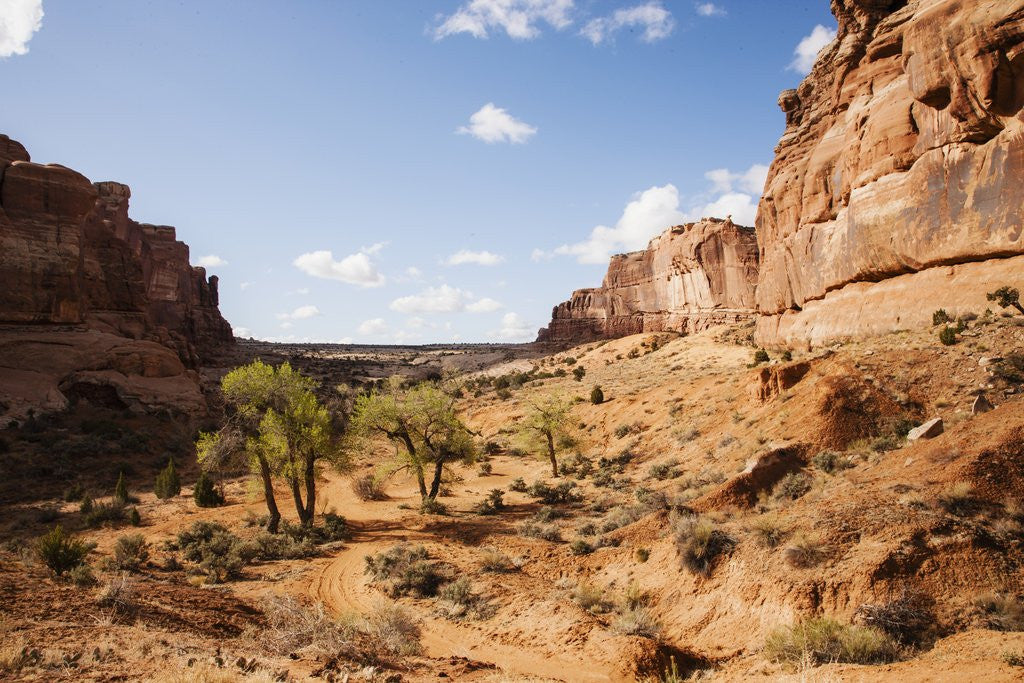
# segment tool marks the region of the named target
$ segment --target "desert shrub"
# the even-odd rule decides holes
[[[97,602],[100,606],[112,608],[115,612],[126,613],[133,611],[136,591],[136,582],[128,573],[124,572],[109,578],[97,597]]]
[[[127,484],[124,471],[121,471],[116,484],[113,497],[113,501],[122,505],[126,505],[129,503],[137,503],[138,499],[130,494],[128,493]]]
[[[578,382],[582,381],[586,373],[586,369],[582,366],[578,366],[573,369],[572,374],[575,380]]]
[[[955,483],[938,495],[937,499],[938,505],[951,514],[961,516],[970,514],[975,511],[977,505],[977,501],[974,495],[974,487],[968,482],[964,481],[960,481]]]
[[[1001,361],[994,363],[991,367],[994,376],[1007,382],[1014,384],[1024,383],[1024,353],[1009,353]]]
[[[455,580],[445,584],[443,586],[438,593],[438,597],[442,599],[457,605],[468,605],[473,601],[474,597],[470,580],[467,577],[463,576]]]
[[[85,493],[82,497],[79,506],[79,512],[83,515],[87,515],[93,511],[95,503],[92,497]]]
[[[427,597],[435,595],[446,577],[442,573],[439,564],[429,561],[429,556],[424,546],[412,546],[402,543],[374,555],[368,555],[365,559],[365,572],[375,581],[385,583],[388,592],[394,597],[405,595]]]
[[[788,474],[780,480],[774,489],[774,494],[776,498],[794,500],[804,495],[810,490],[812,485],[811,478],[807,475],[801,472],[797,472]]]
[[[642,430],[642,426],[638,423],[629,423],[620,425],[615,429],[614,433],[616,437],[621,439],[630,434],[639,434]]]
[[[422,649],[420,641],[421,635],[421,630],[412,613],[401,605],[392,603],[379,605],[366,617],[366,630],[373,640],[388,654],[399,656],[411,656],[419,654]]]
[[[512,396],[512,392],[508,389],[503,388],[496,391],[496,397],[501,400],[509,400]]]
[[[508,555],[493,547],[486,547],[481,551],[480,560],[480,566],[483,571],[499,573],[511,572],[517,569],[515,562]]]
[[[816,665],[831,663],[876,664],[894,661],[900,657],[900,647],[892,638],[876,628],[846,625],[825,617],[817,617],[793,625],[778,628],[768,635],[764,650],[765,654],[770,660],[796,666],[806,662]]]
[[[787,362],[791,362],[793,358],[792,351],[788,350],[783,351],[780,357],[782,361]]]
[[[325,542],[336,541],[346,539],[349,535],[349,527],[346,519],[342,516],[332,512],[328,512],[323,515],[323,523],[320,534],[321,540]]]
[[[357,633],[352,624],[341,623],[332,618],[321,602],[306,604],[291,596],[274,595],[264,600],[263,607],[266,623],[258,632],[258,639],[267,650],[278,655],[300,653],[327,658],[354,654],[353,641]]]
[[[499,454],[502,450],[502,446],[497,442],[492,440],[488,440],[484,446],[483,451],[486,455],[491,456]]]
[[[480,463],[478,467],[478,472],[479,476],[487,476],[491,475],[493,471],[493,467],[492,463],[484,461]]]
[[[610,509],[600,524],[600,529],[602,533],[608,533],[617,529],[633,523],[641,518],[649,512],[649,508],[641,504],[635,505],[621,505]]]
[[[88,511],[84,516],[84,522],[89,527],[97,527],[109,522],[111,523],[122,522],[125,517],[125,509],[124,505],[116,501],[108,503],[98,503],[88,506]],[[87,507],[83,501],[83,508]]]
[[[641,563],[646,563],[650,557],[650,553],[649,549],[645,548],[636,548],[634,552],[634,556],[637,561]]]
[[[615,602],[607,593],[604,589],[596,585],[584,582],[579,582],[572,590],[570,594],[572,601],[585,610],[592,613],[605,613],[613,611],[615,607]]]
[[[827,450],[823,450],[816,454],[812,459],[813,464],[819,469],[829,474],[848,468],[853,467],[853,463],[844,456],[833,451]]]
[[[647,607],[637,606],[625,610],[614,619],[611,624],[612,629],[620,634],[638,636],[648,638],[656,638],[661,631],[661,625]]]
[[[1021,307],[1019,300],[1019,290],[1015,288],[1007,286],[1003,286],[992,292],[986,294],[987,300],[995,302],[1002,308],[1012,307],[1016,308],[1024,313],[1024,308]]]
[[[602,404],[605,399],[603,391],[600,386],[596,385],[592,389],[590,395],[590,400],[592,404],[597,405]]]
[[[957,343],[956,328],[949,326],[945,326],[938,332],[938,338],[943,345],[953,345]]]
[[[517,492],[525,492],[529,489],[524,479],[520,477],[512,481],[509,486],[509,490]]]
[[[759,349],[754,352],[753,358],[753,364],[756,365],[763,363],[768,362],[770,359],[769,355],[765,349]]]
[[[169,458],[167,466],[157,475],[154,486],[154,492],[158,499],[168,499],[179,495],[181,491],[181,487],[180,478],[176,471],[173,458]]]
[[[593,470],[593,462],[588,458],[582,454],[577,452],[571,456],[562,460],[559,464],[559,472],[564,476],[574,475],[577,479],[582,479],[589,475]]]
[[[652,464],[649,468],[648,473],[651,478],[661,480],[678,477],[682,473],[678,466],[679,462],[678,459],[673,458],[668,461],[663,463]]]
[[[504,493],[502,489],[495,489],[491,490],[483,501],[477,504],[474,509],[477,514],[484,515],[491,515],[496,514],[505,508],[503,497]]]
[[[364,501],[375,500],[382,500],[386,499],[383,484],[375,475],[371,473],[353,479],[351,483],[351,487],[353,491],[359,499]]]
[[[761,516],[754,521],[751,526],[751,530],[757,540],[759,545],[766,548],[773,548],[778,546],[788,533],[786,529],[776,518],[769,516]]]
[[[577,538],[571,542],[569,546],[570,552],[574,555],[586,555],[591,553],[594,551],[594,547],[586,540],[582,538]]]
[[[193,496],[195,503],[198,507],[215,507],[225,504],[224,496],[217,489],[212,479],[206,471],[202,471],[194,487]]]
[[[944,309],[939,309],[934,311],[932,317],[932,322],[933,326],[941,325],[952,321],[953,320],[949,315]]]
[[[443,516],[448,514],[448,508],[441,502],[435,499],[427,497],[422,500],[419,510],[421,514],[426,514]]]
[[[793,538],[793,542],[784,550],[784,559],[791,566],[795,568],[810,568],[819,564],[827,557],[826,548],[820,538],[815,535],[802,533]]]
[[[58,524],[49,532],[40,538],[36,544],[36,553],[39,559],[55,574],[59,576],[83,563],[86,556],[95,548],[94,544],[84,542],[69,536],[63,530],[62,526]]]
[[[141,516],[136,506],[132,506],[129,510],[128,515],[128,520],[131,525],[137,527],[141,525]]]
[[[307,540],[297,540],[284,534],[273,534],[266,532],[260,532],[252,540],[254,558],[263,561],[270,561],[282,559],[297,559],[311,556],[316,553],[316,549],[312,543]]]
[[[994,630],[1005,631],[1024,631],[1024,606],[1017,596],[1001,593],[985,593],[974,597],[973,604],[976,615],[985,626]]]
[[[723,531],[716,529],[711,522],[694,517],[685,517],[677,520],[674,526],[674,532],[676,548],[683,566],[691,572],[705,576],[709,576],[720,557],[727,555],[735,548],[736,541]]]
[[[574,503],[582,500],[582,493],[578,490],[576,482],[561,482],[554,486],[549,485],[546,481],[538,480],[531,485],[527,492],[530,496],[538,499],[545,504],[549,505]]]
[[[542,524],[532,521],[528,521],[521,524],[518,528],[518,533],[524,537],[535,538],[552,542],[561,542],[561,532],[556,524]]]
[[[87,564],[82,563],[66,572],[65,576],[67,580],[77,587],[82,588],[95,586],[98,582],[91,566]]]
[[[135,572],[149,559],[149,547],[142,534],[135,533],[120,536],[115,543],[112,563],[114,568],[121,570]]]
[[[195,563],[206,575],[210,582],[219,583],[238,576],[243,568],[255,557],[257,550],[254,545],[245,543],[221,524],[214,522],[196,521],[189,528],[178,533],[177,544],[185,560]]]
[[[892,592],[882,601],[875,603],[866,603],[859,606],[855,613],[854,619],[864,625],[879,629],[898,641],[904,643],[915,643],[920,641],[922,636],[933,629],[935,624],[935,616],[933,612],[934,600],[924,593],[904,587],[898,591]]]
[[[551,506],[543,506],[534,513],[533,521],[543,523],[548,523],[564,517],[566,515],[560,510]]]

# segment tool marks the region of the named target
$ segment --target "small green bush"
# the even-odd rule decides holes
[[[368,555],[365,559],[365,572],[375,581],[385,583],[388,591],[394,597],[405,595],[428,597],[435,595],[446,577],[442,573],[438,564],[429,561],[429,556],[424,546],[413,546],[403,543],[374,555]]]
[[[198,507],[216,507],[224,504],[224,497],[216,487],[212,479],[206,471],[202,471],[194,487],[193,496],[195,503]]]
[[[177,544],[181,551],[185,560],[196,563],[211,583],[219,583],[239,576],[243,568],[250,563],[257,553],[257,548],[252,544],[247,544],[221,524],[214,522],[196,521],[189,528],[180,532],[177,537]]]
[[[956,328],[949,326],[944,326],[939,332],[939,339],[942,344],[948,346],[953,345],[957,343],[957,332]]]
[[[430,497],[422,499],[419,512],[423,514],[437,515],[441,516],[448,515],[448,507],[436,499]]]
[[[565,504],[579,502],[582,498],[582,493],[579,491],[576,483],[571,481],[567,482],[561,482],[553,487],[541,479],[530,486],[527,492],[530,496],[538,499],[546,505]]]
[[[172,498],[179,495],[181,491],[181,485],[180,478],[176,471],[173,458],[169,458],[167,466],[157,475],[154,486],[154,492],[158,499],[164,500]]]
[[[562,540],[560,531],[557,525],[553,524],[543,524],[532,521],[528,521],[521,524],[518,529],[518,533],[524,537],[535,538],[551,542],[559,542]]]
[[[648,638],[657,638],[662,629],[661,625],[647,607],[637,606],[625,610],[614,619],[611,624],[612,630],[625,635],[630,635]]]
[[[95,546],[66,535],[61,525],[56,525],[53,529],[38,540],[36,546],[37,556],[52,572],[58,576],[81,565],[88,554]]]
[[[114,546],[113,565],[116,569],[135,572],[149,559],[149,547],[142,534],[136,533],[122,536],[118,538]]]
[[[516,492],[525,492],[529,489],[524,479],[520,477],[512,481],[509,486],[509,490]]]
[[[825,617],[817,617],[786,627],[780,627],[769,634],[765,646],[765,654],[770,660],[796,666],[808,661],[814,665],[830,663],[877,664],[895,661],[901,656],[901,650],[897,642],[883,632],[874,628],[846,625]]]
[[[824,450],[816,454],[812,459],[813,464],[819,469],[829,474],[853,467],[853,463],[844,456],[833,451]]]
[[[486,498],[477,505],[475,511],[481,515],[493,515],[504,509],[505,505],[503,500],[504,490],[495,488],[491,490],[488,494]]]
[[[593,546],[583,538],[579,538],[572,541],[568,547],[573,555],[586,555],[592,553],[594,550]]]
[[[953,320],[944,309],[939,309],[934,311],[932,317],[932,322],[933,326],[941,325],[952,321]]]
[[[792,361],[793,357],[792,352],[787,349],[780,356],[782,361],[787,362]]]
[[[492,463],[484,461],[480,463],[478,467],[478,472],[479,476],[490,476],[493,471],[493,467]]]
[[[109,522],[114,523],[123,521],[125,516],[125,509],[124,505],[116,501],[108,503],[98,503],[87,506],[83,501],[82,509],[88,508],[88,512],[85,513],[84,520],[87,526],[92,528],[97,527]]]
[[[592,404],[598,405],[603,403],[605,399],[603,391],[600,386],[595,385],[592,389],[590,395],[590,400]]]
[[[645,548],[637,548],[634,552],[634,556],[637,561],[641,563],[646,563],[650,557],[650,553],[649,549]]]
[[[586,373],[586,369],[582,366],[578,366],[573,369],[572,374],[575,380],[578,382],[582,381]]]
[[[807,475],[801,472],[794,472],[787,475],[781,479],[774,489],[775,498],[796,500],[811,490],[812,484],[811,478]]]
[[[385,500],[387,497],[384,492],[383,482],[378,479],[374,474],[369,473],[352,480],[352,490],[360,500],[366,501],[375,500]]]
[[[127,489],[127,484],[123,470],[120,474],[116,484],[113,498],[115,502],[125,505],[132,501]]]
[[[137,527],[141,525],[141,516],[136,506],[133,506],[129,509],[128,516],[129,523],[133,526]]]
[[[753,358],[753,364],[756,365],[770,361],[770,357],[766,350],[762,349],[759,349],[755,351]]]

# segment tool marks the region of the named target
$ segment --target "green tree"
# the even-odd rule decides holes
[[[360,437],[383,436],[394,443],[405,468],[415,474],[422,499],[437,499],[445,467],[458,462],[466,464],[474,462],[476,451],[473,435],[459,418],[455,408],[455,393],[435,383],[424,382],[409,388],[403,387],[400,379],[394,377],[384,389],[360,396],[355,402],[351,423],[351,431]],[[426,475],[427,469],[432,469],[431,483],[428,490]]]
[[[336,422],[330,410],[319,402],[314,392],[315,383],[294,370],[286,363],[276,368],[258,361],[229,372],[222,380],[221,387],[229,417],[225,425],[216,434],[202,434],[197,447],[197,457],[204,468],[216,467],[244,456],[251,472],[260,478],[269,515],[268,530],[276,533],[281,517],[274,491],[274,478],[282,478],[289,485],[300,521],[305,525],[311,524],[315,515],[316,483],[323,463],[327,462],[344,469],[348,460],[336,437]]]
[[[215,507],[224,504],[224,498],[216,488],[212,479],[207,471],[203,470],[197,480],[193,490],[193,497],[195,502],[198,507]]]
[[[518,427],[519,433],[528,439],[540,441],[551,464],[553,476],[558,477],[557,454],[560,442],[572,440],[564,437],[571,437],[573,421],[570,400],[564,396],[552,395],[537,403],[531,404]]]
[[[1002,308],[1012,307],[1016,308],[1019,312],[1024,313],[1024,307],[1020,303],[1020,297],[1018,289],[1007,286],[1003,286],[992,292],[986,295],[987,300],[996,302]]]
[[[113,497],[115,502],[123,505],[129,503],[130,497],[127,488],[125,476],[123,471],[121,471],[115,487],[115,491]]]
[[[157,475],[154,486],[154,492],[159,499],[168,499],[176,496],[180,494],[181,488],[180,478],[176,471],[173,458],[169,458],[167,466]]]

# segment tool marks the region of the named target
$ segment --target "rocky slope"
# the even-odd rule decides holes
[[[761,313],[756,336],[764,344],[816,343],[926,324],[933,310],[941,306],[953,314],[986,309],[985,293],[1003,285],[1024,286],[1024,14],[1024,0],[832,0],[832,9],[839,22],[838,38],[820,54],[812,72],[797,89],[782,92],[779,102],[786,115],[786,130],[779,143],[759,209],[757,227],[762,252],[756,302]]]
[[[83,397],[118,407],[192,411],[202,404],[195,371],[206,354],[233,340],[230,326],[218,312],[217,279],[190,265],[188,246],[176,240],[174,228],[141,224],[128,217],[129,187],[115,182],[94,183],[64,166],[34,164],[22,144],[0,135],[0,248],[4,255],[0,270],[0,416],[17,417],[34,408],[37,412],[63,409],[71,398]]]
[[[540,330],[537,341],[580,342],[652,331],[695,332],[717,323],[733,321],[752,316],[758,264],[758,251],[754,230],[733,224],[730,220],[707,218],[699,222],[670,228],[650,242],[646,250],[613,256],[601,287],[576,290],[571,299],[554,307],[549,326]]]

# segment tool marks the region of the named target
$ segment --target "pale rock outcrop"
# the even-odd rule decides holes
[[[832,9],[840,24],[836,41],[821,52],[811,73],[796,90],[783,91],[778,101],[786,116],[786,130],[779,143],[760,204],[756,223],[761,249],[757,304],[761,314],[755,336],[764,345],[820,344],[839,339],[929,324],[932,310],[941,307],[954,314],[989,308],[983,294],[1001,285],[1024,285],[1024,0],[833,0]]]
[[[601,287],[577,290],[570,300],[554,307],[551,322],[539,331],[538,341],[569,342],[575,343],[647,332],[675,331],[689,333],[723,322],[731,322],[752,317],[758,260],[757,242],[753,229],[735,225],[731,221],[711,218],[694,223],[673,227],[651,240],[646,250],[613,256]]]

